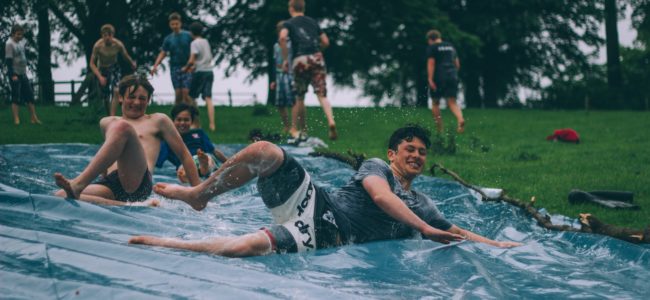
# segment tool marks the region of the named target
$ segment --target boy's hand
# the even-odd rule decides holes
[[[99,82],[102,87],[106,86],[107,82],[106,78],[105,77],[100,75],[98,78]]]
[[[270,83],[270,90],[275,90],[276,86],[276,82],[274,81]]]
[[[18,80],[18,76],[16,75],[14,75],[10,78],[14,81],[17,81]]]
[[[177,177],[180,182],[184,183],[188,183],[188,181],[186,173],[183,167],[181,165],[177,171]]]
[[[157,65],[154,65],[151,70],[150,73],[152,76],[156,74],[157,72]]]
[[[437,89],[437,87],[434,81],[430,79],[429,80],[429,85],[431,89],[431,90],[436,91]]]
[[[282,68],[283,72],[287,73],[289,70],[289,65],[287,60],[285,60],[282,65]]]

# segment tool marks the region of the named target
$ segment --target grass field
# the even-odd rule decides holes
[[[536,195],[538,208],[544,207],[551,213],[576,217],[578,213],[589,212],[608,223],[642,229],[650,224],[650,113],[623,111],[556,111],[469,109],[464,112],[467,122],[466,134],[455,136],[456,154],[433,154],[428,157],[429,165],[435,161],[456,172],[472,184],[506,189],[511,196],[524,200]],[[385,158],[387,137],[395,128],[408,122],[417,122],[433,129],[433,121],[427,109],[372,108],[335,108],[335,116],[339,130],[339,141],[328,142],[324,115],[319,108],[308,108],[309,133],[326,141],[334,151],[354,151]],[[102,137],[96,124],[81,121],[88,112],[81,108],[37,107],[38,113],[44,124],[40,126],[28,124],[29,118],[25,109],[21,109],[23,125],[13,126],[8,106],[0,107],[0,144],[28,143],[102,143]],[[217,131],[209,134],[215,143],[246,143],[249,130],[259,128],[266,132],[280,132],[281,126],[277,113],[271,108],[271,115],[253,116],[254,107],[216,107]],[[643,208],[638,211],[617,211],[590,205],[573,205],[568,203],[567,194],[573,188],[584,190],[626,190],[635,192],[635,202]],[[580,132],[582,142],[578,145],[549,142],[544,139],[556,129],[570,127]],[[443,115],[447,128],[455,128],[455,123],[451,114],[446,110]],[[152,106],[149,110],[168,113],[170,106]],[[203,108],[201,116],[207,116]]]

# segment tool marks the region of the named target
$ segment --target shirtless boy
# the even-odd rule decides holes
[[[105,101],[106,111],[112,116],[116,115],[118,104],[118,84],[121,78],[118,61],[118,55],[120,55],[129,62],[134,71],[137,65],[130,56],[122,42],[114,37],[115,31],[114,27],[110,24],[106,24],[101,27],[101,38],[94,44],[90,60],[90,68],[100,83]],[[110,110],[108,106],[110,100]]]
[[[56,192],[57,196],[77,199],[98,204],[113,205],[126,205],[131,201],[142,201],[148,198],[152,189],[152,174],[160,149],[161,141],[165,141],[183,164],[190,182],[194,186],[200,183],[196,167],[190,154],[169,117],[161,113],[145,114],[154,89],[146,78],[130,75],[123,78],[118,85],[123,117],[108,116],[100,120],[100,127],[105,137],[105,141],[95,156],[81,173],[73,179],[67,179],[60,173],[54,173],[55,183],[63,189]],[[92,182],[100,173],[105,175],[99,181]]]

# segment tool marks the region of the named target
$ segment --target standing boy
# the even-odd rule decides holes
[[[115,116],[119,102],[118,99],[118,84],[121,78],[121,75],[118,62],[118,55],[122,55],[122,57],[128,61],[133,70],[136,70],[136,65],[126,50],[122,42],[114,37],[115,31],[114,27],[110,24],[105,24],[100,28],[101,38],[94,44],[90,60],[90,68],[98,80],[102,90],[106,111],[111,116]],[[110,100],[110,110],[108,106]]]
[[[191,83],[189,93],[190,98],[195,99],[202,95],[207,107],[209,122],[209,127],[211,131],[216,131],[215,123],[214,108],[212,102],[212,87],[214,79],[212,61],[213,57],[209,43],[206,39],[202,37],[203,25],[199,22],[193,22],[190,26],[191,35],[193,40],[190,47],[191,51],[186,65],[182,68],[183,72],[188,73],[194,72]],[[200,127],[198,116],[194,119],[196,128]]]
[[[21,25],[15,24],[11,30],[10,37],[7,41],[5,47],[5,60],[8,70],[8,78],[10,79],[11,93],[11,106],[15,126],[20,124],[19,111],[19,106],[23,101],[27,104],[31,117],[31,123],[36,124],[42,124],[36,114],[34,103],[34,93],[30,82],[26,74],[26,69],[27,61],[25,53],[24,29]]]
[[[460,63],[455,49],[451,43],[442,40],[440,32],[434,29],[429,31],[427,34],[428,49],[427,47],[427,67],[428,81],[430,89],[430,95],[432,99],[432,112],[439,134],[443,129],[443,125],[439,105],[440,98],[446,98],[448,106],[457,119],[457,132],[460,133],[464,132],[465,121],[464,121],[461,109],[456,102],[456,98],[458,91],[458,71],[460,67]]]
[[[151,70],[152,75],[156,73],[158,66],[167,55],[171,56],[169,62],[171,79],[175,92],[175,105],[182,102],[191,104],[192,100],[189,95],[189,90],[192,78],[192,73],[185,72],[181,69],[188,60],[190,55],[190,46],[192,38],[189,32],[181,29],[182,23],[180,14],[173,12],[168,18],[170,27],[172,31],[164,40],[159,54]]]
[[[285,134],[290,132],[291,126],[286,108],[294,106],[295,101],[292,90],[292,84],[293,78],[291,73],[291,69],[284,69],[283,66],[285,62],[282,55],[282,49],[277,41],[274,45],[274,57],[276,69],[276,79],[270,85],[270,89],[276,92],[275,103],[283,123],[283,131]],[[292,61],[292,53],[291,42],[287,40],[288,56],[287,62]],[[284,27],[284,20],[277,23],[276,27],[278,34]]]
[[[289,67],[293,70],[294,82],[293,89],[295,93],[296,101],[292,113],[292,125],[290,133],[294,138],[305,132],[306,126],[306,111],[304,99],[309,84],[311,84],[327,118],[329,129],[329,138],[333,140],[337,139],[337,133],[331,106],[327,98],[325,62],[321,51],[329,46],[329,40],[327,36],[321,29],[315,20],[304,15],[305,5],[305,0],[289,0],[288,9],[292,18],[286,21],[280,33],[279,42],[285,62],[283,68],[287,71]],[[289,38],[292,42],[292,49],[293,59],[290,66],[288,61],[289,49],[287,45]]]
[[[105,141],[88,165],[75,179],[68,179],[58,172],[54,176],[57,185],[62,188],[55,195],[106,205],[127,205],[126,201],[142,201],[147,199],[152,189],[152,174],[160,149],[161,141],[165,141],[183,164],[191,184],[197,186],[200,182],[195,164],[189,152],[169,117],[162,113],[146,114],[146,110],[154,90],[145,77],[130,75],[123,78],[119,85],[119,92],[122,109],[122,117],[109,116],[100,120],[100,127],[105,137]],[[92,182],[99,174],[105,174],[99,181]]]

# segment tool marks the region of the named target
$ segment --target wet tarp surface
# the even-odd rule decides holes
[[[94,299],[202,298],[217,299],[333,299],[376,298],[385,299],[408,298],[588,298],[645,299],[650,292],[650,248],[596,235],[554,232],[542,229],[517,209],[501,203],[483,203],[462,186],[447,180],[422,176],[413,186],[432,197],[443,214],[453,223],[491,238],[524,242],[524,246],[506,250],[470,242],[447,246],[421,239],[386,241],[321,250],[311,254],[288,254],[240,259],[230,259],[207,254],[161,248],[127,245],[130,235],[142,234],[197,239],[218,235],[235,235],[247,233],[271,224],[272,220],[253,183],[215,198],[203,212],[197,212],[181,202],[163,199],[161,207],[109,207],[62,199],[50,196],[56,188],[50,175],[57,170],[69,177],[75,177],[95,153],[99,146],[80,144],[46,144],[42,145],[0,145],[0,201],[0,298],[49,299],[57,298]],[[330,189],[342,186],[354,172],[348,166],[332,160],[307,156],[308,149],[286,148],[313,176],[315,181]],[[168,164],[162,169],[156,169],[155,182],[174,182],[174,168]],[[577,225],[576,220],[553,215],[554,222]],[[230,156],[243,145],[219,145]]]

